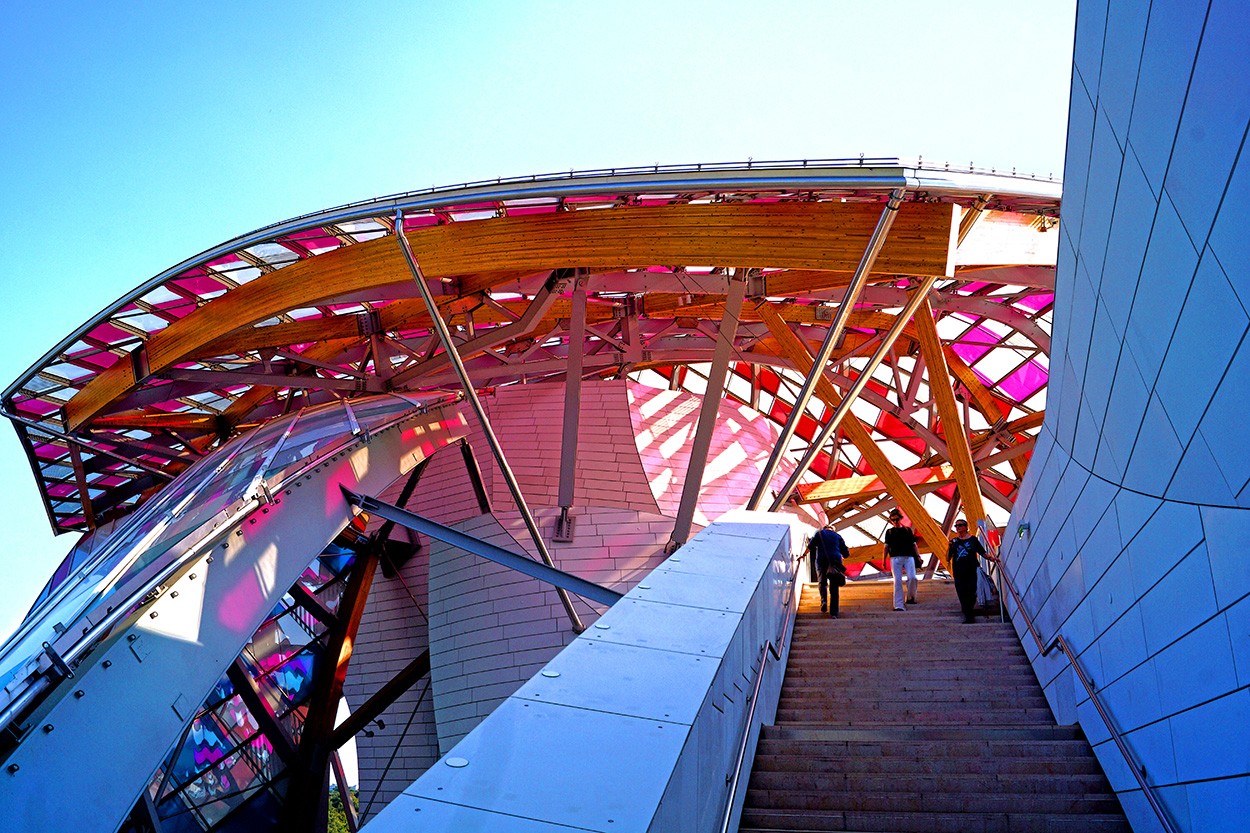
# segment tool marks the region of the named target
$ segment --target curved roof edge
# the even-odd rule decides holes
[[[517,199],[603,192],[608,185],[610,190],[627,193],[661,193],[677,188],[704,191],[843,187],[864,190],[902,188],[931,197],[972,198],[989,193],[998,198],[1051,201],[1057,205],[1063,184],[1058,180],[970,167],[966,170],[889,158],[861,158],[853,159],[750,161],[743,163],[706,163],[594,169],[485,180],[399,193],[341,205],[267,225],[224,242],[168,268],[129,291],[68,334],[3,390],[0,407],[8,417],[8,406],[14,394],[52,360],[115,311],[190,268],[248,246],[309,227],[360,219],[399,210],[418,209],[428,210],[471,200]]]

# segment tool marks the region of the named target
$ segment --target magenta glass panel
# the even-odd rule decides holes
[[[251,265],[231,253],[208,262],[205,266],[220,268],[238,268]]]
[[[95,327],[88,333],[88,337],[97,341],[110,344],[128,340],[133,340],[135,335],[118,328],[107,322],[103,322]]]
[[[1054,293],[1043,293],[1045,294],[1032,295],[1021,298],[1016,304],[1035,312],[1053,303],[1054,297]]]
[[[556,209],[554,205],[547,205],[545,206],[531,206],[508,208],[507,213],[509,217],[555,213]]]
[[[968,330],[952,346],[956,353],[969,364],[973,364],[992,348],[987,345],[997,343],[998,337],[994,333],[978,325]],[[976,342],[986,342],[972,344],[964,343],[965,340]]]
[[[175,285],[198,296],[216,293],[227,288],[217,280],[213,278],[201,275],[188,275],[172,281]]]
[[[1002,380],[998,387],[1015,401],[1023,401],[1048,382],[1048,372],[1034,360],[1029,360]]]
[[[88,365],[100,369],[106,369],[117,363],[121,358],[112,353],[101,351],[93,353],[85,353],[78,356],[74,357],[76,362],[83,365]]]
[[[992,285],[991,284],[983,281],[976,281],[968,284],[960,290],[960,294],[972,294],[980,291]]]
[[[18,410],[25,414],[43,417],[59,410],[59,407],[53,404],[42,400],[30,399],[26,399],[15,403]]]

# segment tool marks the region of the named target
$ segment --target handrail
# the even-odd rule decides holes
[[[1155,794],[1154,787],[1146,781],[1141,768],[1099,698],[1090,679],[1086,674],[1070,644],[1062,633],[1056,633],[1049,642],[1045,642],[1037,630],[1023,603],[1015,584],[999,560],[995,567],[995,572],[1011,594],[1029,632],[1035,641],[1042,656],[1047,656],[1057,647],[1064,653],[1103,722],[1163,828],[1168,833],[1178,833],[1176,826]]]
[[[734,770],[726,776],[729,787],[720,833],[728,833],[730,823],[732,818],[742,771],[750,738],[760,691],[768,663],[772,660],[780,660],[787,636],[792,632],[791,625],[796,616],[798,604],[794,597],[793,584],[798,581],[799,567],[808,555],[805,550],[796,560],[791,579],[791,589],[787,598],[787,615],[775,644],[770,638],[762,648],[762,658],[750,699],[750,705],[745,719]]]

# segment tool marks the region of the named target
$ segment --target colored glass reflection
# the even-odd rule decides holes
[[[265,818],[270,825],[284,798],[286,767],[262,726],[277,726],[283,737],[276,742],[294,746],[300,742],[313,679],[329,629],[288,593],[257,631],[234,663],[234,671],[223,675],[153,777],[148,790],[163,831],[199,832],[242,823],[251,815]],[[312,561],[298,582],[323,609],[335,612],[356,556],[349,545],[356,532],[349,530]],[[138,833],[146,829],[141,813],[134,813],[124,829]],[[251,692],[239,692],[235,681],[246,680]],[[258,704],[269,713],[258,716],[247,703]]]

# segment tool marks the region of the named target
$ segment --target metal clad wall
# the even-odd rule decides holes
[[[1250,62],[1243,47],[1250,29],[1250,9],[1235,0],[1215,0],[1211,4],[1081,3],[1077,25],[1047,422],[1009,528],[1006,560],[1044,639],[1061,630],[1081,653],[1082,663],[1178,825],[1184,830],[1243,830],[1250,805],[1250,749],[1243,717],[1250,709],[1250,574],[1245,568],[1245,542],[1250,536],[1250,439],[1245,427],[1250,400],[1250,290],[1244,273],[1250,257],[1245,232],[1250,216],[1250,158],[1242,152],[1250,115]],[[1137,830],[1155,830],[1155,822],[1105,728],[1059,654],[1034,662],[1060,720],[1080,719]],[[1011,534],[1023,522],[1031,528],[1021,537]]]

